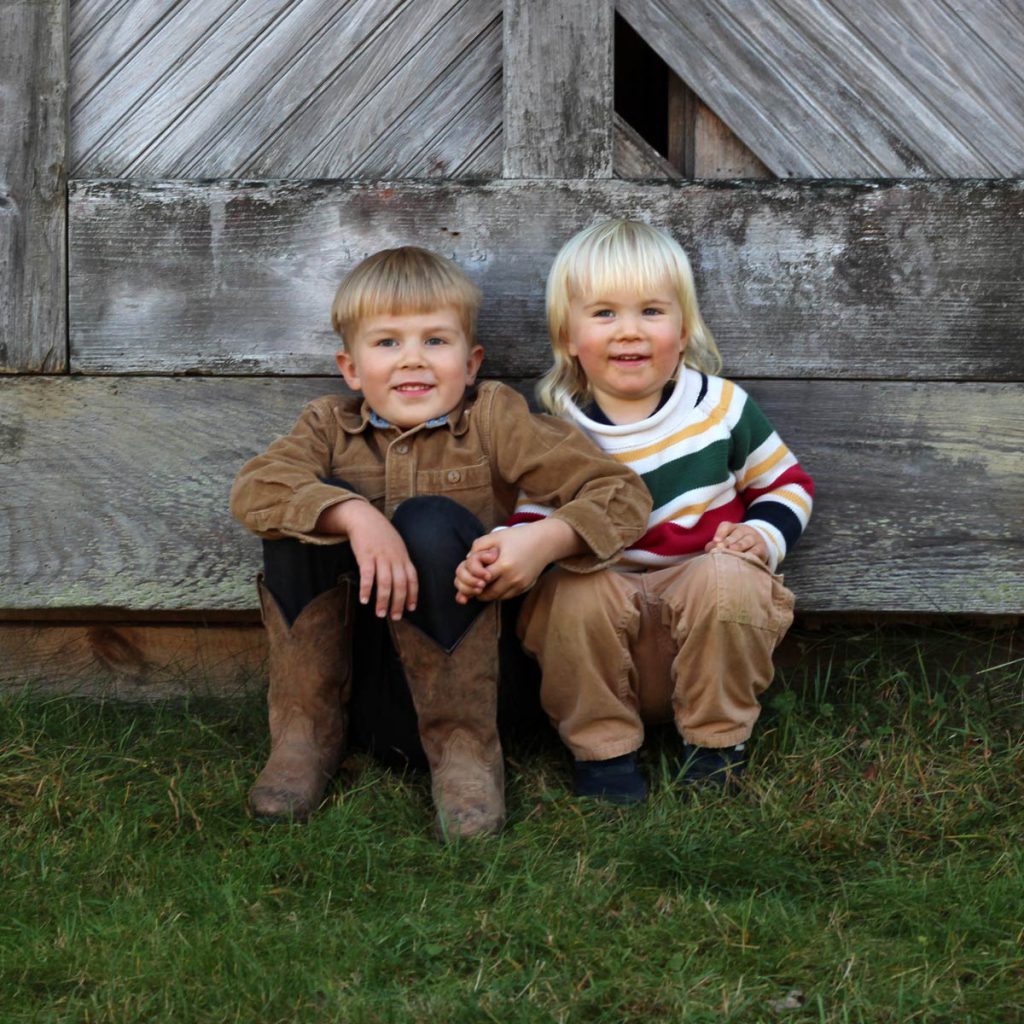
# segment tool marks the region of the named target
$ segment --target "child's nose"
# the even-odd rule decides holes
[[[423,365],[424,361],[424,354],[420,345],[415,343],[402,345],[401,361],[402,366],[414,366]]]
[[[634,337],[638,335],[640,330],[640,323],[639,318],[630,314],[623,314],[618,319],[619,335],[623,337]]]

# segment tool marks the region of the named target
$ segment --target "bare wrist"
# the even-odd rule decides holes
[[[325,509],[318,518],[315,529],[319,534],[350,535],[353,528],[363,512],[360,506],[364,508],[373,508],[363,500],[355,498],[351,498],[332,505]]]

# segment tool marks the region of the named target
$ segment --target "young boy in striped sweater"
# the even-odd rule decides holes
[[[640,474],[654,498],[648,531],[612,569],[576,576],[555,568],[544,575],[529,595],[518,623],[523,644],[542,664],[542,704],[576,759],[575,793],[625,804],[645,799],[647,786],[635,759],[648,722],[674,721],[684,743],[678,778],[685,786],[710,785],[732,788],[745,762],[745,746],[760,711],[757,697],[773,680],[772,652],[792,622],[793,596],[775,570],[808,524],[814,485],[759,409],[740,387],[716,375],[722,360],[698,309],[691,269],[683,249],[667,235],[643,223],[620,220],[599,224],[573,237],[558,254],[548,279],[547,300],[554,364],[537,389],[545,408],[579,425],[608,453]],[[503,568],[491,534],[478,540],[456,574],[463,600],[499,585]],[[509,525],[537,520],[551,510],[521,502]]]

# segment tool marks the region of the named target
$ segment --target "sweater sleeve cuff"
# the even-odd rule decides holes
[[[764,540],[768,553],[768,565],[772,573],[776,573],[785,556],[785,542],[778,530],[770,524],[762,521],[746,520],[745,525],[752,527]]]

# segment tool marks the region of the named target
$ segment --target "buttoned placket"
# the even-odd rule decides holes
[[[385,458],[385,514],[389,520],[400,503],[416,494],[416,478],[417,462],[415,450],[415,435],[425,429],[425,425],[421,424],[397,436],[388,445]]]

